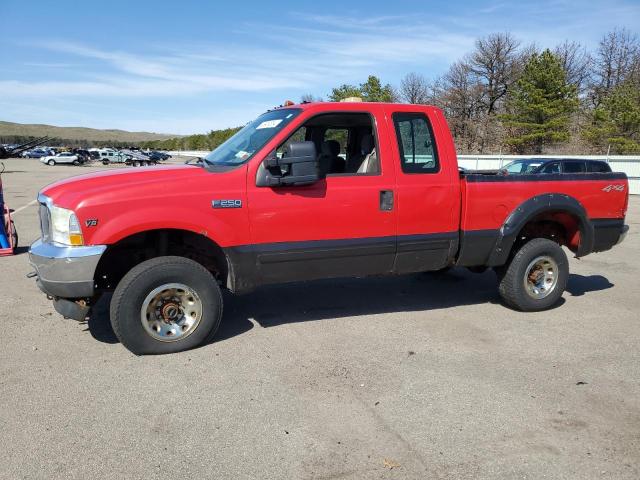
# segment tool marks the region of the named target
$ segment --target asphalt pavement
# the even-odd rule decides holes
[[[103,300],[87,323],[62,319],[27,275],[31,270],[26,253],[28,244],[39,236],[35,195],[44,184],[80,173],[117,167],[44,166],[36,160],[5,160],[5,199],[14,212],[21,243],[16,256],[0,259],[0,479],[183,479],[640,479],[640,224],[640,198],[631,197],[627,222],[632,227],[626,241],[611,251],[570,260],[571,276],[561,306],[543,313],[518,313],[501,305],[493,272],[476,274],[457,268],[446,274],[421,274],[401,277],[335,280],[263,288],[245,296],[225,295],[224,321],[215,342],[191,351],[167,356],[135,357],[118,343],[108,323],[108,303]]]

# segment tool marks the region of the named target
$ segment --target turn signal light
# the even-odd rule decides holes
[[[80,246],[84,245],[83,238],[82,234],[72,233],[70,233],[69,237],[69,241],[72,246]]]

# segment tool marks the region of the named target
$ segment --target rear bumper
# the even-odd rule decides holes
[[[617,242],[616,241],[616,245],[622,243],[626,237],[628,233],[629,229],[629,225],[623,225],[620,235]]]
[[[48,243],[38,240],[31,245],[29,252],[29,261],[36,271],[38,287],[46,294],[57,298],[87,298],[94,296],[94,274],[99,261],[107,246],[102,245],[81,247],[70,247]]]
[[[598,252],[605,251],[622,242],[625,238],[629,230],[629,226],[624,224],[624,219],[594,219],[592,221],[594,229],[594,240],[593,251]]]

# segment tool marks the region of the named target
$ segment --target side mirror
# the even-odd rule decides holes
[[[283,154],[282,158],[278,158],[274,150],[264,161],[257,172],[256,186],[261,187],[294,186],[309,185],[318,181],[321,177],[318,158],[314,142],[310,141],[302,142],[291,142]]]

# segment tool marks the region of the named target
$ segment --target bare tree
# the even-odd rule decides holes
[[[426,104],[429,100],[429,85],[425,77],[416,73],[409,73],[401,80],[400,91],[400,98],[406,102],[412,104]]]
[[[588,83],[591,74],[592,64],[593,61],[591,56],[583,46],[579,43],[566,40],[554,49],[554,54],[560,59],[567,78],[567,82],[575,86],[579,94],[583,93]]]
[[[471,152],[477,149],[479,119],[483,113],[484,107],[482,100],[483,94],[483,87],[476,80],[468,63],[464,61],[460,61],[453,64],[445,75],[436,82],[435,95],[437,99],[436,103],[446,114],[453,134],[457,141],[464,146],[465,151]]]
[[[303,94],[301,97],[301,102],[304,103],[322,102],[324,100],[320,97],[316,97],[312,94],[306,93],[308,94]]]
[[[593,88],[593,103],[597,107],[613,88],[623,82],[628,75],[632,74],[637,67],[640,53],[640,44],[636,35],[623,28],[614,30],[605,35],[600,42],[595,59],[595,76]]]
[[[498,109],[500,101],[504,99],[509,89],[516,80],[522,67],[518,50],[521,44],[509,33],[494,33],[476,41],[475,50],[466,59],[470,71],[484,87],[484,101],[486,113],[491,115]]]

